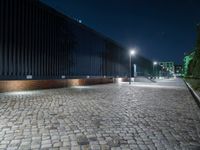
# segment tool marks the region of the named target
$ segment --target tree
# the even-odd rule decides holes
[[[198,24],[197,27],[197,36],[196,49],[195,47],[196,50],[193,62],[194,69],[193,74],[194,77],[200,77],[200,24]]]
[[[188,65],[187,75],[186,73],[187,76],[192,76],[194,71],[194,68],[195,64],[193,59],[191,60],[190,61]]]

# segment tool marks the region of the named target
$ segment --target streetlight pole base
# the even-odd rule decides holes
[[[131,84],[131,78],[129,78],[129,84]]]

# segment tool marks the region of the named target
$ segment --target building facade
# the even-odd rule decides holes
[[[78,78],[88,76],[127,76],[129,71],[129,54],[127,50],[112,40],[102,35],[80,23],[60,13],[37,0],[0,0],[0,22],[1,20],[0,29],[0,80],[6,80],[13,79],[17,80],[32,79],[55,79]],[[147,73],[151,72],[151,65],[149,65],[150,60],[147,59],[139,55],[135,62],[143,73]]]
[[[179,76],[183,76],[183,66],[181,65],[175,65],[175,75],[181,77]]]
[[[172,73],[176,72],[175,71],[174,64],[174,62],[159,62],[159,65],[164,69]]]
[[[175,74],[175,67],[174,62],[168,61],[170,62],[159,62],[158,65],[160,69],[159,70],[159,76],[168,77],[173,77]]]

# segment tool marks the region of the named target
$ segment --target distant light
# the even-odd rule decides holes
[[[82,23],[82,20],[78,20],[79,23]]]
[[[133,48],[131,51],[130,49],[130,55],[133,56],[137,53],[136,52]]]
[[[92,87],[90,86],[74,86],[70,88],[77,89],[92,89]]]
[[[41,94],[43,92],[39,91],[18,91],[16,92],[11,92],[1,93],[0,95],[6,95],[10,96],[21,95],[30,95],[39,94],[40,93]]]
[[[67,77],[64,75],[62,75],[61,78],[64,79]]]
[[[34,77],[32,75],[28,75],[27,74],[26,79],[32,79]]]
[[[123,80],[123,78],[117,78],[117,83],[121,83]]]
[[[159,64],[155,61],[154,63],[153,61],[153,65],[156,65]]]

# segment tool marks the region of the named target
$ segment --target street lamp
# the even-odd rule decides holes
[[[130,69],[129,67],[130,71],[129,74],[130,72],[129,79],[129,84],[131,84],[131,80],[132,70],[132,55],[133,57],[136,53],[135,50],[130,50],[130,55],[129,53],[130,57],[130,67],[129,65]]]
[[[157,63],[156,61],[154,62],[153,63],[154,66],[158,64]]]
[[[153,63],[153,72],[154,76],[156,76],[155,71],[155,66],[158,64],[155,60]]]

